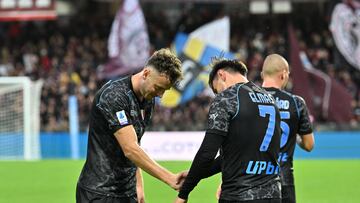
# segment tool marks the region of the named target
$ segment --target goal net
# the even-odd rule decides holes
[[[42,81],[33,82],[28,77],[0,77],[0,159],[16,159],[35,160],[40,158],[40,145],[39,141],[40,119],[40,102]]]

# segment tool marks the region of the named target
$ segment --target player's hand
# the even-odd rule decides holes
[[[183,183],[184,182],[188,172],[187,171],[183,171],[183,172],[177,174],[171,175],[171,176],[168,182],[167,183],[168,185],[174,189],[174,190],[179,191]]]
[[[177,197],[174,202],[175,203],[187,203],[187,200],[182,199],[178,197]]]
[[[143,187],[136,187],[137,193],[137,197],[138,203],[145,203],[145,196],[144,192]]]
[[[216,199],[219,200],[220,199],[221,191],[221,185],[220,183],[218,187],[215,195],[216,195]]]
[[[181,186],[178,182],[178,178],[179,180],[178,176],[180,175],[176,174],[177,175],[173,174],[172,174],[167,182],[168,185],[174,189],[174,190],[179,191],[179,190]]]
[[[180,188],[183,184],[188,174],[188,171],[183,171],[177,174],[177,184],[181,185],[180,186]]]

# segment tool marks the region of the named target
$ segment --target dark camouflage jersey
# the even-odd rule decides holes
[[[133,125],[139,142],[144,132],[145,127],[150,121],[154,105],[154,100],[150,101],[139,102],[132,88],[131,77],[124,78],[106,83],[97,93],[93,102],[90,114],[89,130],[87,156],[86,161],[78,181],[78,185],[84,189],[109,196],[122,197],[128,197],[136,195],[136,171],[137,167],[125,156],[121,148],[114,135],[115,132],[125,126]]]
[[[294,95],[282,90],[275,88],[265,88],[268,92],[274,96],[277,105],[280,111],[282,135],[281,140],[280,148],[279,160],[281,167],[280,173],[281,177],[281,181],[282,185],[294,185],[293,168],[293,158],[296,142],[296,134],[303,135],[308,134],[313,132],[312,127],[305,102],[300,96]]]
[[[228,201],[240,201],[262,199],[281,199],[280,180],[278,173],[279,168],[277,158],[280,148],[280,116],[273,97],[263,89],[250,82],[245,84],[241,83],[234,85],[217,95],[210,107],[207,132],[219,134],[225,136],[220,149],[220,154],[222,161],[221,169],[222,175],[222,191],[220,199]]]

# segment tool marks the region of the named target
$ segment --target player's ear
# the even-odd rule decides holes
[[[142,73],[142,78],[145,79],[150,75],[151,69],[149,67],[145,67]]]
[[[280,79],[283,80],[285,79],[284,73],[286,72],[282,72],[280,76]]]
[[[289,72],[285,69],[284,68],[283,73],[282,75],[284,79],[287,77],[288,73]]]
[[[224,82],[226,79],[226,75],[224,70],[220,69],[217,73],[219,78],[221,78]]]

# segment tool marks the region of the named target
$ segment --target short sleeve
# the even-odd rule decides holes
[[[301,135],[303,135],[308,134],[313,132],[313,130],[309,115],[307,107],[305,102],[303,98],[299,96],[294,96],[295,101],[297,106],[299,118],[298,134]]]
[[[212,133],[220,134],[224,136],[227,134],[230,122],[237,112],[238,105],[237,98],[237,92],[235,91],[230,92],[226,91],[222,92],[224,93],[218,95],[211,104],[210,107],[208,117],[208,121],[207,132]]]
[[[118,130],[125,126],[130,125],[133,123],[130,116],[130,104],[128,98],[128,96],[124,92],[116,90],[115,88],[111,88],[111,86],[110,86],[103,91],[96,106],[103,115],[107,122],[110,130],[114,133]]]

